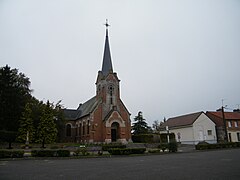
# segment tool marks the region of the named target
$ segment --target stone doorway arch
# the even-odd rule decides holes
[[[116,142],[117,140],[118,138],[119,140],[119,123],[115,122],[113,122],[111,126],[111,142]]]

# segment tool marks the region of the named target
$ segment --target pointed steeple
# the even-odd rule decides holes
[[[104,53],[103,57],[102,70],[103,75],[106,76],[108,73],[113,71],[112,61],[111,60],[111,56],[109,44],[108,35],[108,27],[110,26],[107,21],[106,19],[106,24],[104,24],[106,27],[106,35],[105,42]]]

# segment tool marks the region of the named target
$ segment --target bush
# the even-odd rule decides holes
[[[24,151],[14,150],[11,151],[7,150],[0,150],[0,158],[22,158],[24,154]]]
[[[198,150],[214,149],[230,148],[235,148],[240,147],[240,142],[228,142],[226,143],[211,144],[205,143],[197,143],[199,144],[195,145],[195,149]]]
[[[132,138],[133,142],[136,143],[149,143],[153,142],[153,134],[141,134],[137,135],[133,135]]]
[[[56,151],[54,150],[35,150],[31,151],[32,156],[35,157],[53,157],[57,155]]]
[[[103,152],[104,151],[108,151],[109,149],[118,148],[126,148],[126,145],[120,144],[103,144],[102,147]]]
[[[167,148],[168,150],[168,144],[167,143],[163,143],[159,145],[158,148],[162,150],[164,153]]]
[[[168,145],[169,152],[177,152],[178,149],[178,145],[176,141],[171,141]]]
[[[146,150],[146,148],[112,148],[114,149],[109,149],[108,152],[112,155],[122,155],[137,154],[143,154]]]
[[[112,155],[129,155],[130,153],[130,149],[125,148],[127,149],[115,148],[111,148],[113,149],[109,149],[108,152]]]
[[[69,157],[70,155],[70,151],[68,150],[32,150],[31,153],[32,156],[35,157]]]
[[[153,149],[155,150],[150,150],[147,152],[152,153],[160,153],[160,150],[158,149]]]
[[[130,154],[144,154],[146,150],[146,148],[129,148],[130,150]]]
[[[89,154],[89,152],[87,152],[87,148],[85,146],[81,146],[75,150],[74,153],[77,157],[78,156],[81,154],[84,156],[90,155]]]
[[[70,155],[70,151],[68,150],[57,150],[57,156],[60,157],[69,157]]]

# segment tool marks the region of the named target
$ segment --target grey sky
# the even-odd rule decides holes
[[[232,0],[123,0],[116,1],[108,0],[17,0],[0,0],[0,65],[5,66],[6,64],[23,72],[30,78],[34,96],[41,100],[62,101],[66,108],[77,108],[78,104],[84,102],[95,95],[95,84],[97,72],[101,69],[105,35],[104,19],[108,18],[110,24],[109,33],[111,53],[114,69],[121,81],[121,98],[131,113],[132,120],[140,109],[150,126],[153,121],[197,111],[215,110],[221,106],[221,99],[225,99],[224,103],[230,108],[236,108],[240,101],[240,0]]]

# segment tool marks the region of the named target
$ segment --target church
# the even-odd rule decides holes
[[[107,143],[115,142],[124,143],[128,143],[131,139],[131,125],[130,114],[120,97],[120,81],[118,77],[116,72],[113,71],[113,68],[111,56],[109,43],[108,30],[109,25],[106,21],[106,32],[104,52],[103,56],[102,69],[98,73],[95,85],[96,87],[96,95],[84,103],[79,105],[78,109],[64,109],[64,115],[66,120],[65,131],[65,141],[69,142],[96,143],[102,142]]]

